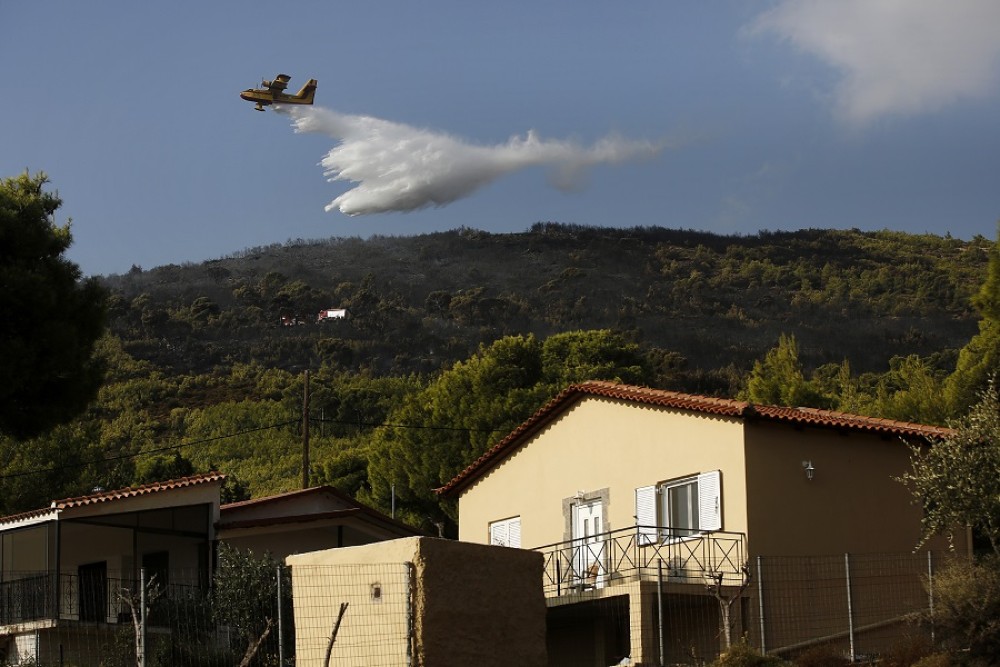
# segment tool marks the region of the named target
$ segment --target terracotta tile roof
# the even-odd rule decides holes
[[[225,474],[216,471],[192,476],[110,491],[104,491],[83,496],[52,501],[51,508],[56,509],[63,509],[103,503],[121,499],[141,496],[166,491],[190,487],[203,484],[225,480]]]
[[[927,440],[939,440],[955,434],[953,429],[944,427],[857,415],[813,408],[795,408],[772,406],[753,406],[754,412],[759,418],[802,425],[827,427],[905,437],[915,437]]]
[[[233,520],[220,519],[216,527],[220,530],[238,530],[236,529],[286,525],[290,524],[307,523],[341,519],[354,516],[362,513],[362,509],[358,507],[344,509],[312,514],[292,515],[251,519]]]
[[[424,533],[418,529],[410,526],[358,501],[336,487],[323,485],[285,492],[270,496],[225,504],[220,507],[220,519],[216,527],[223,529],[232,529],[251,526],[276,525],[284,523],[296,523],[352,516],[359,514],[377,522],[387,524],[408,534],[419,535]],[[348,508],[313,514],[301,515],[292,515],[245,520],[232,519],[243,508],[277,504],[294,499],[314,495],[330,495],[347,504]]]
[[[109,502],[120,499],[134,497],[224,480],[226,475],[216,472],[211,472],[182,478],[111,491],[104,491],[83,496],[52,501],[49,507],[37,509],[6,516],[0,518],[0,525],[17,523],[23,521],[43,517],[50,514],[53,519],[58,518],[59,510]]]
[[[54,514],[55,510],[48,508],[44,508],[40,509],[32,510],[11,515],[0,517],[0,525],[5,524],[11,524],[43,516],[50,513]]]
[[[353,506],[359,506],[359,503],[346,493],[334,487],[326,485],[318,486],[284,492],[269,496],[223,504],[220,510],[228,510],[251,506],[258,506],[264,504],[271,504],[306,496],[328,494],[332,495]]]
[[[755,405],[745,401],[696,395],[602,381],[590,381],[568,387],[550,401],[446,484],[434,491],[442,495],[454,496],[492,468],[576,400],[589,396],[597,396],[706,414],[735,417],[747,420],[766,420],[804,426],[808,426],[874,433],[890,436],[915,437],[930,441],[941,439],[954,433],[951,429],[810,408],[792,408]]]

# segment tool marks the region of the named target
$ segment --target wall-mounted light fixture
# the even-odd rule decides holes
[[[808,481],[812,481],[814,477],[815,472],[815,468],[810,460],[805,460],[801,463]]]

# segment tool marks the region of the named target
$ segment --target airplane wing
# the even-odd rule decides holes
[[[278,74],[274,80],[262,80],[262,86],[272,92],[283,92],[287,87],[290,77],[290,76],[282,74]]]

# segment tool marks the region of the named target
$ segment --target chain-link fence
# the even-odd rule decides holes
[[[211,582],[190,585],[172,582],[199,581],[192,573],[144,573],[146,585],[89,574],[52,576],[41,573],[8,573],[0,586],[0,664],[72,667],[288,667],[364,664],[369,667],[408,666],[419,662],[419,648],[413,645],[422,628],[439,621],[423,615],[415,600],[414,566],[407,563],[296,566],[294,576],[283,566],[251,567],[237,563],[217,569]],[[549,598],[547,630],[549,665],[609,664],[641,657],[644,664],[703,664],[715,658],[728,642],[743,638],[762,651],[787,657],[818,646],[858,659],[887,653],[916,636],[933,640],[933,626],[913,622],[934,607],[934,575],[951,556],[937,553],[751,558],[743,585],[712,586],[710,582],[660,567],[620,581],[609,574],[603,584]],[[487,636],[462,637],[462,627],[453,627],[456,641],[497,642],[496,651],[505,650],[498,639]]]
[[[198,581],[197,573],[178,571],[141,572],[136,580],[114,579],[94,570],[76,575],[8,572],[0,586],[0,663],[10,665],[94,667],[171,667],[274,666],[292,664],[294,632],[288,571],[283,567],[269,564],[251,575],[245,568],[219,568],[212,585],[174,583],[170,581]]]
[[[293,587],[296,633],[295,646],[297,666],[364,665],[368,667],[404,667],[412,664],[414,627],[413,590],[413,566],[408,563],[296,566],[294,570]]]
[[[789,659],[807,651],[819,651],[857,660],[892,654],[917,642],[933,644],[934,630],[929,614],[934,608],[934,575],[954,554],[926,553],[843,555],[816,557],[756,557],[749,562],[740,585],[730,582],[718,586],[710,577],[653,565],[618,580],[610,574],[603,584],[551,597],[548,619],[549,664],[557,667],[585,664],[616,664],[627,658],[650,665],[702,665],[714,660],[730,643],[744,640],[759,650]]]

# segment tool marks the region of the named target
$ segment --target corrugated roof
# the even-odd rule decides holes
[[[930,441],[947,437],[954,432],[947,428],[863,416],[811,408],[794,408],[755,405],[745,401],[696,395],[603,381],[590,381],[568,387],[442,487],[435,490],[440,494],[448,496],[457,494],[500,462],[530,436],[579,399],[589,396],[609,398],[712,415],[735,417],[747,420],[766,420],[797,425],[874,433],[888,436],[915,437]]]

